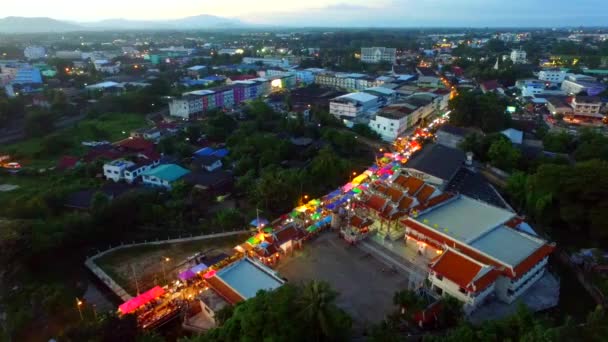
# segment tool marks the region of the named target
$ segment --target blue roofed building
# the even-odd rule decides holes
[[[179,180],[190,173],[190,171],[178,165],[174,164],[163,164],[144,172],[142,175],[143,183],[150,186],[163,187],[170,190],[175,182]]]
[[[35,68],[20,68],[17,72],[12,82],[14,84],[42,84],[42,77],[39,69]]]

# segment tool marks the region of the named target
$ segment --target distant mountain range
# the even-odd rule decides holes
[[[224,28],[233,28],[251,26],[237,19],[227,18],[209,15],[199,15],[185,18],[167,20],[147,21],[120,19],[111,19],[94,22],[68,22],[45,17],[30,18],[28,17],[12,17],[0,18],[0,33],[26,33],[49,32],[90,31],[117,30],[180,30],[201,29]]]

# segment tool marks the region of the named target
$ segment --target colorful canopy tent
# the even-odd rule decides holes
[[[299,212],[306,212],[308,209],[306,205],[302,205],[302,206],[297,207],[295,210]]]
[[[178,278],[183,281],[189,280],[190,279],[196,276],[196,273],[192,272],[192,270],[190,269],[186,270],[186,271],[179,273]]]
[[[337,196],[341,195],[342,192],[341,189],[337,189],[328,194],[323,197],[325,201],[335,198]]]
[[[352,189],[355,185],[352,183],[348,183],[342,187],[342,191],[344,192],[348,192],[348,191],[352,190]]]
[[[119,309],[122,314],[127,314],[132,312],[136,310],[140,307],[161,296],[165,294],[165,290],[159,286],[155,286],[155,287],[143,293],[138,296],[133,298],[119,306]]]
[[[256,236],[251,236],[247,241],[250,245],[255,246],[261,243],[263,241]]]
[[[352,182],[354,184],[359,184],[361,183],[369,177],[366,173],[364,173],[354,178]]]
[[[197,274],[207,269],[209,267],[205,264],[201,263],[191,268],[190,271],[191,271],[195,274]]]
[[[317,206],[321,204],[321,201],[318,199],[314,199],[310,201],[306,204],[309,206]]]
[[[256,218],[250,222],[250,225],[255,227],[267,225],[270,222],[266,219],[262,218]]]
[[[320,228],[314,225],[312,225],[305,229],[308,233],[312,233]]]
[[[268,234],[272,234],[274,229],[271,227],[267,227],[263,229],[263,232]]]

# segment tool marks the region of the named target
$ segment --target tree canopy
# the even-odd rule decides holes
[[[510,121],[510,117],[506,112],[506,108],[507,104],[506,100],[493,93],[481,94],[470,91],[463,92],[449,102],[449,107],[452,111],[450,118],[450,123],[457,126],[468,127],[476,127],[487,133],[496,132],[504,129],[508,127]]]
[[[225,320],[222,326],[211,330],[203,335],[183,340],[183,342],[227,341],[345,341],[349,339],[351,322],[350,317],[343,311],[335,306],[336,293],[325,282],[311,282],[301,286],[287,284],[271,292],[261,291],[253,298],[237,305],[234,309],[231,316]]]

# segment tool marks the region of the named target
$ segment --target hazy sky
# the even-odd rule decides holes
[[[348,0],[188,0],[107,0],[90,2],[79,0],[2,0],[0,16],[43,16],[61,19],[80,21],[92,21],[111,18],[142,19],[166,19],[205,14],[236,18],[252,23],[299,26],[508,26],[579,26],[608,25],[608,0]]]

